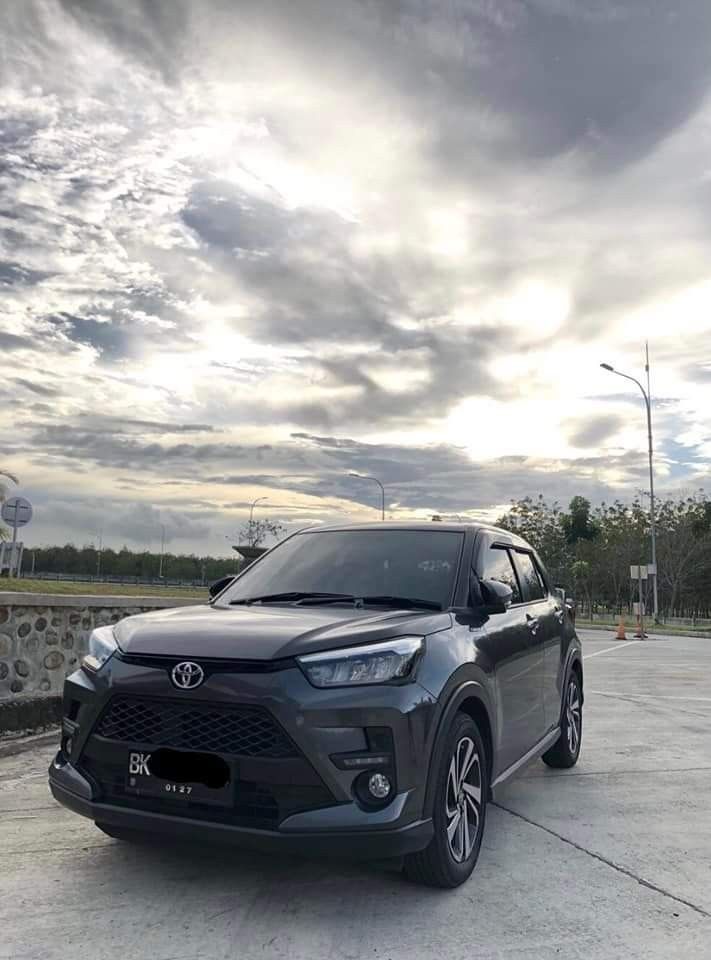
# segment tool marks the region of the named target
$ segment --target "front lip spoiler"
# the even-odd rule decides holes
[[[230,844],[256,850],[313,856],[343,857],[350,859],[382,859],[398,857],[424,849],[433,835],[432,820],[421,820],[396,829],[364,831],[316,831],[287,833],[263,830],[169,815],[128,807],[94,802],[60,786],[54,779],[50,779],[50,790],[57,801],[74,812],[100,823],[115,827],[147,832],[147,836],[179,836],[187,845],[205,841],[210,844]]]

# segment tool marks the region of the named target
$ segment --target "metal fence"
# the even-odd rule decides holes
[[[616,610],[596,610],[591,612],[578,606],[577,612],[578,618],[590,622],[612,623],[623,617],[629,622],[635,619],[634,614],[627,610],[622,611]],[[711,630],[711,619],[703,617],[688,617],[666,616],[660,613],[659,622],[666,625],[677,627],[692,627]],[[648,610],[645,616],[647,620],[651,620],[651,614]]]

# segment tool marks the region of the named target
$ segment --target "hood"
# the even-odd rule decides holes
[[[374,641],[407,634],[424,635],[447,627],[451,621],[450,614],[429,611],[356,609],[342,606],[308,607],[270,605],[225,607],[206,605],[168,609],[129,617],[116,624],[114,631],[120,649],[127,654],[172,656],[190,658],[230,658],[252,660],[270,660]]]

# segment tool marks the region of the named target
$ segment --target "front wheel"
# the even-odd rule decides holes
[[[561,733],[555,744],[542,756],[542,760],[549,766],[553,768],[569,768],[575,765],[580,753],[582,737],[582,692],[577,672],[573,671],[569,676],[567,681],[561,719]]]
[[[436,783],[433,817],[434,834],[426,849],[405,857],[404,872],[409,879],[431,886],[453,888],[463,883],[471,874],[477,861],[484,831],[488,783],[486,754],[482,738],[475,722],[467,715],[460,713],[455,718],[447,734]]]

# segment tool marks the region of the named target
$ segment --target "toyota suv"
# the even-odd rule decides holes
[[[578,761],[582,729],[583,679],[581,647],[567,610],[552,591],[542,561],[520,536],[490,526],[440,523],[380,524],[311,528],[288,537],[236,577],[215,584],[210,603],[138,615],[93,631],[80,669],[66,679],[61,747],[49,770],[50,791],[61,804],[91,819],[110,837],[131,841],[174,835],[281,851],[402,858],[406,875],[420,882],[451,888],[467,880],[478,860],[490,792],[539,756],[552,767],[570,767]]]

